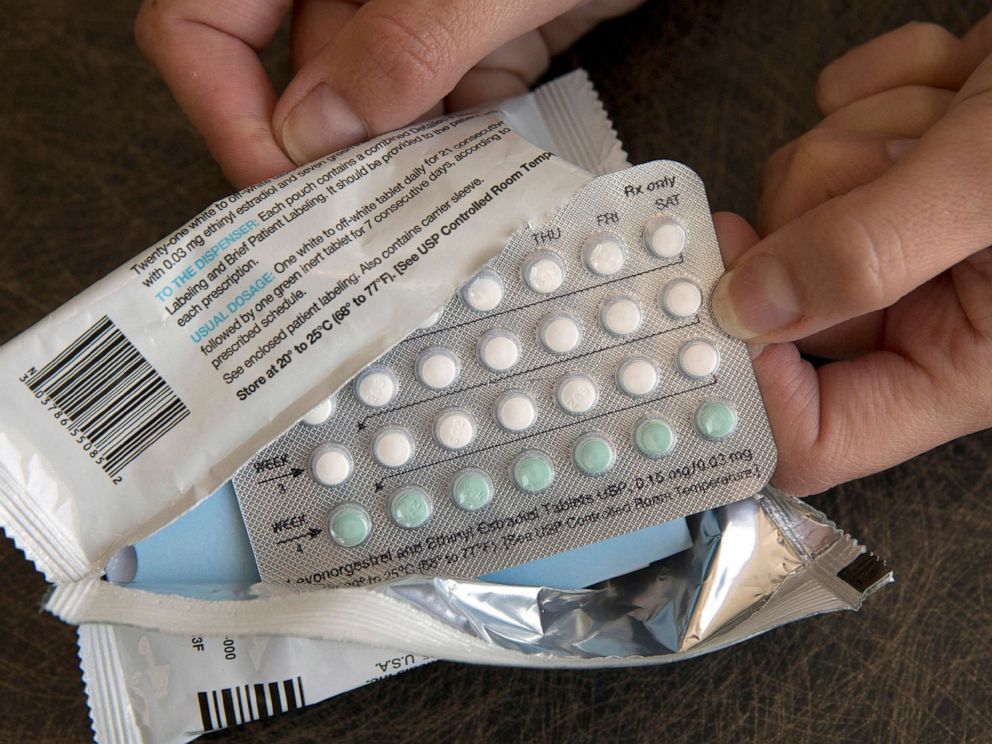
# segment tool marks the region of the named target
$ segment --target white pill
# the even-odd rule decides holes
[[[578,320],[570,314],[562,312],[556,312],[545,316],[540,323],[538,329],[538,338],[543,347],[552,354],[566,354],[574,350],[581,342],[582,332]]]
[[[436,440],[441,447],[451,450],[460,450],[470,445],[476,437],[477,427],[473,416],[467,409],[454,407],[442,410],[435,419],[434,426],[434,435]]]
[[[444,311],[444,307],[443,306],[433,313],[422,323],[417,328],[421,330],[428,329],[437,324],[443,315]]]
[[[328,443],[321,446],[314,450],[310,458],[310,469],[315,480],[326,486],[334,486],[342,484],[351,477],[354,465],[352,456],[346,447],[340,444]]]
[[[582,252],[583,262],[592,273],[601,276],[608,276],[616,274],[623,268],[626,258],[626,250],[622,239],[617,235],[606,232],[598,232],[592,234],[584,243]]]
[[[625,393],[631,396],[638,397],[647,395],[654,391],[658,384],[659,378],[659,373],[657,368],[651,361],[644,357],[631,357],[624,360],[617,369],[616,380],[618,387]]]
[[[395,398],[398,387],[398,382],[393,372],[386,367],[378,366],[368,368],[357,377],[354,384],[354,391],[357,398],[364,404],[374,408],[378,408],[386,406]]]
[[[503,281],[499,275],[490,270],[482,270],[464,285],[461,291],[461,296],[466,305],[473,310],[479,312],[488,312],[493,310],[502,302],[505,290]]]
[[[600,311],[600,322],[604,329],[610,334],[619,336],[631,334],[640,327],[643,317],[641,308],[637,301],[627,296],[616,295],[608,298],[602,304]]]
[[[574,415],[579,415],[587,412],[593,408],[598,401],[598,388],[595,382],[588,376],[581,374],[570,374],[561,378],[556,385],[555,392],[556,401],[561,409],[567,413]]]
[[[372,455],[377,462],[385,467],[396,468],[405,465],[413,457],[415,446],[412,434],[405,428],[397,426],[388,426],[381,429],[373,436],[371,448]]]
[[[720,361],[719,351],[710,343],[704,340],[691,340],[682,345],[677,356],[677,364],[680,370],[686,375],[693,378],[702,378],[707,377],[715,373],[719,367]]]
[[[497,399],[494,406],[494,415],[498,424],[508,431],[517,432],[525,430],[534,424],[537,416],[536,405],[532,396],[521,390],[509,390],[500,395]]]
[[[643,236],[644,244],[648,251],[658,258],[673,259],[679,256],[684,250],[687,239],[686,229],[676,220],[665,215],[659,214],[648,220],[645,226]]]
[[[335,398],[332,396],[319,403],[304,415],[302,422],[307,425],[312,426],[316,426],[324,424],[333,414],[335,409]]]
[[[701,290],[695,283],[685,279],[674,279],[666,284],[662,290],[660,300],[661,309],[670,316],[674,318],[686,318],[696,315],[701,307],[703,298]]]
[[[435,346],[424,349],[418,356],[416,364],[416,374],[421,383],[430,389],[439,390],[449,387],[457,380],[460,372],[459,360],[451,350],[444,347]]]
[[[504,372],[515,366],[519,359],[521,351],[519,341],[513,332],[501,329],[495,329],[488,332],[481,337],[477,348],[478,358],[485,367],[495,372]]]
[[[562,285],[565,275],[565,267],[561,257],[550,251],[537,251],[525,258],[522,269],[522,276],[526,285],[535,292],[542,294],[549,294],[554,292]]]

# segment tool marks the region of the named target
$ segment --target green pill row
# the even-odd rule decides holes
[[[515,486],[523,492],[533,494],[541,493],[551,486],[556,474],[554,462],[547,453],[529,448],[520,453],[511,463],[510,476]],[[416,485],[403,485],[391,494],[388,506],[392,522],[405,529],[415,529],[426,525],[433,513],[433,500],[426,490]],[[332,540],[343,547],[355,547],[366,541],[372,532],[372,521],[368,513],[361,505],[349,502],[336,506],[328,516],[328,531]],[[467,467],[456,472],[451,481],[449,495],[455,505],[467,512],[479,511],[490,503],[494,495],[493,480],[481,468]],[[588,432],[578,438],[572,446],[572,462],[581,472],[590,476],[599,476],[611,470],[616,463],[617,453],[614,444],[604,433]],[[669,454],[675,446],[678,437],[671,425],[662,418],[648,416],[639,420],[635,427],[633,441],[638,451],[647,458],[658,459]],[[733,406],[721,400],[702,401],[695,413],[694,422],[699,435],[714,441],[726,440],[736,431],[738,416]]]

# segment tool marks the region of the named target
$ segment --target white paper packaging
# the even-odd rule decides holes
[[[516,229],[550,214],[593,176],[626,166],[625,156],[584,73],[574,73],[495,110],[470,112],[425,122],[348,149],[217,202],[194,219],[0,349],[0,412],[0,524],[51,582],[71,580],[98,572],[115,551],[159,529],[211,493],[254,453],[421,323],[502,246]]]

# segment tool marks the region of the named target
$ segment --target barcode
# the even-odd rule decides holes
[[[40,370],[32,371],[23,381],[38,399],[44,398],[57,409],[58,417],[69,422],[89,444],[86,449],[107,474],[114,477],[181,421],[191,412],[154,368],[108,317],[104,316]]]
[[[301,677],[276,682],[249,684],[209,691],[198,691],[197,696],[204,731],[210,731],[241,724],[287,711],[299,709],[306,705]]]

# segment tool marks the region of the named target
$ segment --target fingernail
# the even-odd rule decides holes
[[[917,139],[897,139],[890,140],[885,143],[886,152],[891,160],[896,161],[899,159],[916,145]]]
[[[766,348],[768,344],[758,343],[749,343],[747,344],[749,356],[752,362],[756,360]]]
[[[717,321],[728,334],[746,340],[789,325],[803,317],[799,297],[784,265],[772,254],[761,254],[734,268],[720,279],[714,292],[712,304]]]
[[[341,96],[325,84],[320,84],[307,94],[291,111],[282,127],[282,140],[287,153],[296,164],[301,165],[367,139],[369,135],[366,125]]]

